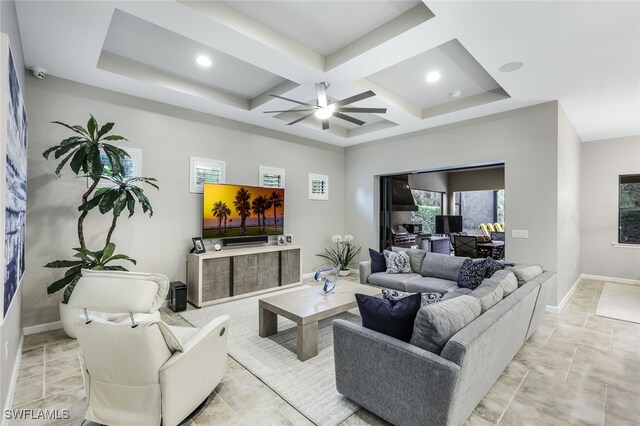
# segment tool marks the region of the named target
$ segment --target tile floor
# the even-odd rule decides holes
[[[467,425],[636,425],[640,426],[640,324],[593,316],[603,287],[603,281],[585,280],[581,281],[570,302],[561,314],[546,313],[540,328],[522,348],[467,421]],[[81,425],[86,405],[78,359],[78,344],[59,330],[25,337],[21,364],[13,404],[14,408],[70,409],[70,419],[63,421],[44,421],[39,424]],[[229,358],[227,375],[217,388],[212,402],[190,424],[245,425],[305,425],[311,423],[241,365]],[[361,409],[342,424],[346,426],[388,424],[366,410]],[[163,308],[162,317],[168,324],[187,325],[179,315]],[[15,420],[9,424],[21,424]]]

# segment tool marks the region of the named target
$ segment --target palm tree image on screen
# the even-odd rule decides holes
[[[284,229],[284,188],[270,188],[220,184],[205,184],[203,198],[203,238],[212,238],[242,236],[269,235],[281,234]]]

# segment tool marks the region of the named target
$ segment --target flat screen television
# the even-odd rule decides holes
[[[456,232],[462,232],[463,226],[462,216],[458,215],[436,215],[435,220],[436,230],[436,234],[448,234]]]
[[[243,185],[215,184],[205,183],[203,194],[203,238],[222,238],[240,236],[277,235],[284,233],[284,188],[268,188]]]

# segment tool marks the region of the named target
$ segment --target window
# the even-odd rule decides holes
[[[329,177],[326,175],[322,175],[310,173],[309,176],[309,199],[316,200],[328,200],[329,182],[328,184]]]
[[[190,192],[195,193],[202,193],[204,183],[225,183],[225,172],[226,164],[224,161],[194,157],[190,157],[190,161],[191,165],[190,170]]]
[[[260,181],[259,185],[263,187],[278,188],[285,188],[285,171],[284,169],[265,166],[259,166]]]
[[[619,237],[618,242],[622,244],[640,244],[640,174],[633,175],[619,175]]]
[[[124,177],[125,180],[130,178],[142,176],[141,163],[141,149],[135,148],[119,147],[129,154],[129,157],[124,159],[122,162],[125,170]],[[104,172],[111,175],[111,167],[106,154],[101,151],[100,158],[104,168]],[[97,186],[101,187],[115,186],[112,182],[103,178]]]
[[[418,207],[418,211],[411,212],[411,222],[415,224],[422,224],[422,233],[428,233],[435,234],[435,215],[443,215],[443,203],[444,193],[440,192],[419,190],[413,189],[411,190],[416,206]]]

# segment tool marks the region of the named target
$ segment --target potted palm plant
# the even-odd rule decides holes
[[[128,152],[108,142],[126,140],[123,136],[109,134],[115,123],[107,123],[100,127],[95,118],[91,116],[86,127],[79,125],[70,125],[57,121],[52,122],[74,131],[74,135],[63,140],[43,153],[46,160],[52,153],[55,159],[62,159],[54,171],[58,178],[67,164],[75,176],[89,179],[89,188],[81,195],[81,204],[78,208],[79,214],[77,228],[79,247],[73,248],[74,254],[72,260],[57,260],[44,265],[50,268],[67,268],[63,277],[50,284],[47,288],[47,293],[51,294],[64,290],[63,297],[60,303],[61,320],[64,330],[70,337],[74,337],[73,324],[75,313],[70,312],[67,304],[75,286],[81,276],[82,269],[127,271],[125,267],[111,262],[126,261],[135,265],[136,261],[127,255],[115,253],[116,246],[111,240],[119,218],[124,210],[128,211],[130,218],[135,212],[136,204],[140,204],[144,213],[153,214],[152,206],[139,184],[143,183],[159,189],[154,178],[140,177],[125,179],[125,161],[129,156]],[[105,239],[105,246],[97,250],[91,250],[87,247],[84,234],[84,221],[88,214],[96,208],[103,214],[111,213],[112,217]],[[101,179],[111,183],[108,187],[97,188]]]
[[[339,276],[347,276],[350,272],[350,267],[359,254],[361,249],[360,247],[355,247],[352,243],[354,237],[348,234],[343,236],[339,235],[334,235],[331,239],[334,244],[335,242],[335,247],[327,249],[322,253],[316,255],[329,261],[331,265],[340,267]]]

